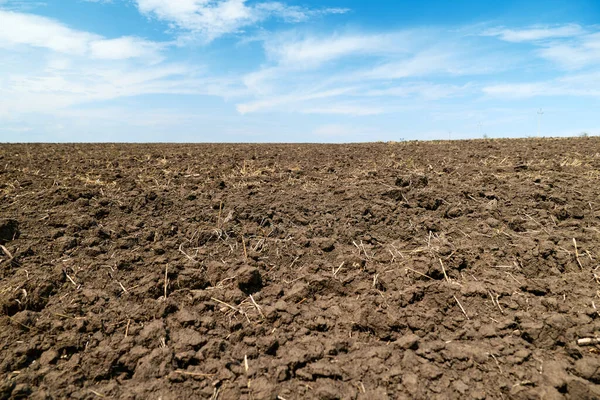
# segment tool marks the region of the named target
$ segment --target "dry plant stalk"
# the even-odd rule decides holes
[[[131,321],[131,319],[128,319],[128,321],[126,327],[125,333],[125,337],[128,337],[129,330]]]
[[[495,299],[491,291],[491,290],[488,289],[488,292],[493,304],[498,307],[498,308],[503,315],[504,313],[504,312],[501,307],[498,300],[499,296],[500,295],[496,295]]]
[[[78,287],[77,283],[67,274],[65,273],[66,276],[69,281],[76,287]]]
[[[251,294],[250,293],[249,297],[251,301],[263,319],[265,319],[265,317],[261,309],[261,308],[256,302]]]
[[[9,258],[11,260],[14,258],[10,252],[5,246],[1,245],[0,244],[0,248]]]
[[[220,230],[221,224],[222,205],[223,206],[222,200],[219,205],[219,210],[218,217],[217,226]]]
[[[447,282],[450,282],[450,280],[448,276],[447,275],[445,268],[441,259],[442,258],[438,258],[440,264],[442,269],[443,274]]]
[[[167,263],[165,267],[164,282],[164,298],[165,300],[167,299],[167,295],[168,277],[168,265]]]
[[[215,375],[217,374],[214,374],[202,373],[187,371],[179,369],[174,371],[176,373],[196,377],[211,377]]]
[[[454,294],[453,296],[454,298],[460,308],[462,312],[469,321],[470,319],[465,310],[461,304],[458,299]]]
[[[406,269],[407,271],[411,271],[419,275],[429,279],[432,280],[433,280],[433,278],[427,275],[415,270],[411,268],[407,267]]]
[[[345,261],[340,264],[340,265],[336,270],[336,268],[332,266],[332,276],[335,278],[337,274],[343,266],[345,263]]]
[[[576,240],[577,239],[573,238],[573,242],[575,251],[575,257],[578,264],[581,270],[583,270],[583,267],[579,257],[578,249]]]
[[[245,239],[242,233],[241,235],[241,239],[242,241],[244,256],[246,260],[248,258],[246,245],[245,243]]]
[[[123,292],[127,294],[129,293],[128,291],[119,280],[118,282],[117,282],[123,291]]]
[[[102,398],[106,398],[106,396],[94,390],[90,389],[89,390],[90,392],[95,395]]]

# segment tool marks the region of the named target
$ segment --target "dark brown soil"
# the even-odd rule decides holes
[[[578,346],[577,339],[600,337],[600,223],[600,140],[595,138],[340,145],[0,145],[0,398],[72,399],[399,399],[600,399],[600,346]]]

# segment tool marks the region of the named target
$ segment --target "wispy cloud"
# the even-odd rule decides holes
[[[44,1],[24,0],[0,0],[0,7],[6,10],[28,11],[33,9],[46,6],[48,4]]]
[[[64,53],[84,55],[89,50],[89,45],[92,41],[103,39],[98,35],[74,30],[54,20],[40,16],[10,11],[0,10],[0,47],[11,47],[21,45],[26,45],[45,48],[55,51]]]
[[[441,132],[439,125],[461,124],[463,130],[477,134],[478,107],[482,104],[506,105],[508,112],[490,111],[485,118],[490,126],[494,116],[505,125],[514,111],[514,101],[536,102],[543,97],[600,97],[600,33],[598,27],[573,24],[495,28],[473,34],[473,26],[449,30],[441,26],[404,29],[361,30],[360,25],[301,24],[281,30],[281,22],[296,23],[327,15],[334,22],[333,14],[347,12],[343,9],[301,7],[296,0],[113,0],[111,9],[128,5],[148,18],[137,18],[142,27],[130,26],[111,38],[99,31],[78,30],[58,20],[28,13],[19,8],[26,2],[0,0],[0,130],[18,132],[22,121],[25,129],[37,130],[44,120],[58,131],[66,129],[123,129],[124,124],[157,132],[172,125],[186,124],[196,131],[199,124],[235,131],[261,132],[270,126],[273,132],[287,124],[299,132],[303,130],[317,136],[359,137],[367,123],[377,125],[377,133],[398,130],[398,121],[407,121],[415,132]],[[75,0],[80,2],[111,3],[105,0]],[[234,40],[214,41],[229,34]],[[463,113],[442,118],[449,111]],[[137,114],[128,121],[128,110]],[[233,129],[228,128],[234,119],[238,125]],[[81,9],[96,6],[78,4]],[[135,36],[141,32],[154,36]],[[525,122],[529,116],[518,114]]]
[[[583,27],[577,24],[567,24],[556,26],[537,26],[521,29],[492,28],[482,33],[483,36],[493,36],[508,42],[528,43],[537,48],[533,53],[537,56],[552,62],[564,69],[579,69],[597,65],[600,61],[600,33],[597,26]]]
[[[350,33],[346,34],[336,33],[326,37],[310,36],[300,37],[294,32],[283,34],[265,41],[264,47],[268,59],[276,64],[297,69],[302,68],[314,68],[326,62],[340,59],[346,57],[371,56],[387,56],[405,54],[414,48],[420,38],[418,32],[406,31],[397,33],[369,34]]]
[[[30,14],[0,9],[0,57],[4,62],[0,64],[0,118],[8,118],[12,115],[24,114],[33,112],[50,113],[81,104],[147,94],[214,95],[225,98],[235,95],[240,87],[227,78],[206,76],[201,66],[165,61],[164,53],[170,44],[151,41],[136,37],[126,36],[110,39],[97,34],[73,29],[52,19]]]
[[[302,36],[294,32],[288,32],[265,40],[264,47],[269,63],[245,76],[244,81],[252,100],[239,103],[236,108],[243,113],[278,110],[317,113],[368,115],[390,112],[405,104],[399,98],[431,101],[473,92],[468,85],[440,85],[427,80],[448,77],[483,75],[511,66],[510,57],[503,53],[501,57],[493,52],[480,53],[480,49],[451,36],[448,32],[434,29],[407,30],[384,33],[335,32],[329,35],[311,36]],[[393,102],[393,107],[372,106],[376,96],[380,103]],[[327,99],[327,103],[315,107],[315,99]],[[347,99],[352,99],[353,103],[348,106]]]
[[[248,113],[266,110],[270,110],[284,106],[288,106],[292,105],[297,107],[299,103],[321,99],[338,97],[350,93],[356,89],[351,87],[347,88],[342,87],[333,89],[321,91],[314,90],[312,91],[296,92],[278,96],[270,96],[263,99],[240,104],[237,105],[237,110],[241,113]]]
[[[412,97],[414,96],[422,98],[426,100],[435,100],[468,94],[473,92],[470,84],[461,85],[441,84],[436,84],[428,82],[420,83],[419,81],[414,83],[407,83],[403,85],[367,90],[364,96],[389,97]]]
[[[312,9],[296,6],[289,6],[279,2],[262,2],[248,5],[245,0],[135,0],[138,8],[141,13],[169,23],[171,27],[182,31],[184,37],[197,37],[202,40],[209,42],[220,36],[231,33],[235,33],[260,23],[270,18],[279,18],[288,22],[299,22],[318,15],[346,13],[347,9],[337,8]]]
[[[126,36],[114,39],[95,40],[89,43],[90,57],[98,59],[110,59],[114,60],[132,58],[152,58],[156,59],[160,57],[160,52],[168,46],[168,44],[149,41],[135,37]]]
[[[600,33],[591,33],[579,37],[568,42],[555,42],[547,45],[537,52],[540,56],[553,62],[566,69],[579,69],[591,66],[596,66],[600,64]]]
[[[0,9],[0,48],[12,48],[20,46],[29,46],[47,49],[53,51],[66,54],[101,59],[158,58],[161,50],[165,48],[167,44],[154,42],[129,36],[112,39],[108,39],[96,34],[73,29],[52,19],[25,13],[4,10]]]
[[[540,97],[559,96],[600,97],[600,72],[592,72],[583,74],[571,75],[545,81],[521,83],[509,83],[489,85],[482,88],[483,92],[489,96],[509,98],[521,98]]]
[[[358,116],[364,116],[377,115],[394,111],[398,111],[388,107],[377,105],[346,104],[344,102],[317,107],[307,107],[301,110],[302,113],[307,114],[345,115]]]
[[[486,30],[481,34],[484,36],[494,36],[508,42],[526,42],[560,38],[565,38],[578,36],[584,33],[585,31],[579,24],[568,24],[567,25],[549,26],[538,25],[523,29],[494,28]]]

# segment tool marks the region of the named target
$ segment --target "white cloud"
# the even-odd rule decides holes
[[[72,29],[52,19],[31,14],[0,10],[0,48],[14,49],[20,46],[29,46],[47,49],[56,52],[77,56],[82,56],[99,59],[158,58],[161,50],[165,48],[167,44],[149,41],[139,38],[129,36],[112,39],[108,39],[92,33]]]
[[[141,68],[134,66],[113,65],[111,62],[100,65],[96,62],[72,61],[63,65],[59,62],[59,69],[50,66],[40,71],[24,71],[20,73],[15,72],[8,74],[4,81],[0,80],[0,114],[36,112],[52,112],[79,104],[110,100],[124,97],[150,94],[213,95],[225,98],[236,94],[235,83],[222,79],[198,76],[198,70],[185,65],[173,64],[163,64]]]
[[[377,115],[394,111],[394,110],[387,107],[379,106],[355,104],[346,104],[342,103],[340,104],[334,104],[318,107],[310,107],[300,110],[301,113],[308,114],[319,114],[340,115],[363,116]]]
[[[166,45],[134,37],[121,37],[114,39],[108,39],[98,40],[90,42],[90,57],[98,59],[117,60],[131,58],[158,58],[161,50],[165,49]]]
[[[522,83],[513,83],[490,85],[486,86],[482,89],[485,94],[493,97],[516,98],[521,98],[557,96],[599,97],[600,97],[600,72],[595,72],[584,74],[572,75],[545,81]]]
[[[562,67],[568,69],[578,69],[590,66],[595,66],[600,64],[600,33],[592,33],[580,37],[575,40],[563,43],[564,42],[550,43],[537,52],[542,57],[556,63]]]
[[[535,26],[524,29],[515,29],[497,28],[488,30],[482,33],[483,36],[494,36],[509,42],[525,42],[561,38],[574,37],[582,34],[586,31],[579,25],[575,24],[566,24],[568,25],[552,26]]]
[[[45,6],[48,4],[44,1],[22,0],[0,0],[0,7],[6,10],[14,10],[23,11]]]
[[[91,41],[101,39],[100,36],[84,32],[73,30],[51,19],[29,14],[0,10],[0,47],[14,47],[20,45],[26,45],[45,48],[64,53],[83,55],[88,51],[88,46]]]
[[[411,77],[425,76],[435,74],[463,74],[462,69],[469,68],[468,64],[459,58],[455,52],[447,51],[440,47],[422,50],[402,59],[389,61],[375,66],[371,68],[366,68],[356,73],[356,79],[363,79],[378,80],[387,79],[399,79]]]
[[[235,96],[239,91],[239,86],[226,79],[209,77],[203,74],[202,67],[175,63],[164,63],[162,51],[169,45],[129,36],[108,39],[96,34],[72,29],[52,19],[24,13],[0,10],[0,64],[0,118],[5,119],[15,115],[31,113],[50,113],[81,104],[116,99],[121,97],[151,94],[195,94],[217,95],[224,98]]]
[[[368,115],[386,112],[389,107],[372,106],[375,100],[380,104],[392,101],[403,105],[399,98],[433,101],[452,96],[472,94],[474,90],[468,85],[440,85],[425,80],[483,74],[497,71],[512,65],[511,57],[504,54],[498,55],[460,42],[460,38],[453,42],[446,32],[434,30],[405,30],[381,34],[335,33],[328,36],[299,36],[293,32],[265,39],[264,47],[270,63],[244,76],[243,81],[253,99],[236,105],[239,112],[248,113],[278,110],[317,113]],[[359,105],[340,102],[342,98],[357,100]],[[320,99],[319,106],[315,107],[315,99]],[[365,106],[365,99],[371,99]],[[416,77],[422,81],[415,82]]]
[[[269,110],[283,106],[288,106],[292,105],[296,106],[300,103],[320,99],[337,97],[348,94],[355,90],[355,88],[349,87],[344,87],[323,91],[318,91],[294,93],[278,96],[271,96],[264,99],[236,105],[238,111],[243,114],[260,111]]]
[[[473,91],[470,85],[459,85],[436,84],[425,82],[408,82],[391,86],[380,83],[368,83],[360,84],[356,82],[350,86],[340,86],[334,85],[329,88],[323,88],[319,85],[300,91],[292,91],[282,94],[275,94],[257,95],[258,99],[238,104],[236,109],[243,114],[270,111],[302,112],[314,114],[324,114],[328,113],[337,114],[368,115],[384,113],[389,107],[372,106],[374,104],[349,105],[346,99],[368,99],[372,103],[376,97],[388,103],[395,102],[398,98],[409,99],[418,99],[424,101],[433,101],[453,96],[471,94]],[[317,101],[321,106],[315,108]],[[322,109],[321,105],[326,105]]]
[[[450,97],[462,95],[472,92],[469,84],[465,85],[435,84],[426,82],[424,83],[410,83],[398,86],[393,86],[380,89],[374,89],[364,92],[365,96],[388,97],[410,97],[414,96],[419,97],[425,100],[437,100]]]
[[[265,50],[268,58],[280,65],[296,68],[316,67],[326,62],[349,56],[379,55],[384,56],[405,53],[414,47],[418,38],[416,32],[407,31],[402,33],[392,34],[334,34],[328,37],[306,37],[298,39],[289,34],[265,41]]]
[[[512,29],[496,28],[485,31],[482,36],[495,36],[507,42],[529,42],[538,48],[533,54],[552,62],[565,69],[579,69],[597,65],[600,61],[600,33],[597,26],[589,26],[583,27],[576,24],[568,24],[556,26],[536,26],[525,29]]]
[[[296,6],[288,6],[278,2],[266,2],[247,5],[245,0],[135,0],[138,8],[141,13],[169,23],[173,27],[188,32],[193,36],[199,35],[202,39],[208,42],[216,38],[229,33],[235,33],[273,17],[280,18],[289,22],[296,22],[305,20],[310,17],[316,15],[345,13],[345,9],[336,8],[316,10],[307,9]]]

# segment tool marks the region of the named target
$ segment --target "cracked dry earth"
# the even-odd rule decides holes
[[[0,399],[183,399],[600,399],[600,347],[578,344],[578,340],[600,336],[600,276],[595,274],[600,264],[600,140],[596,139],[486,140],[455,142],[419,142],[331,145],[0,145]]]

